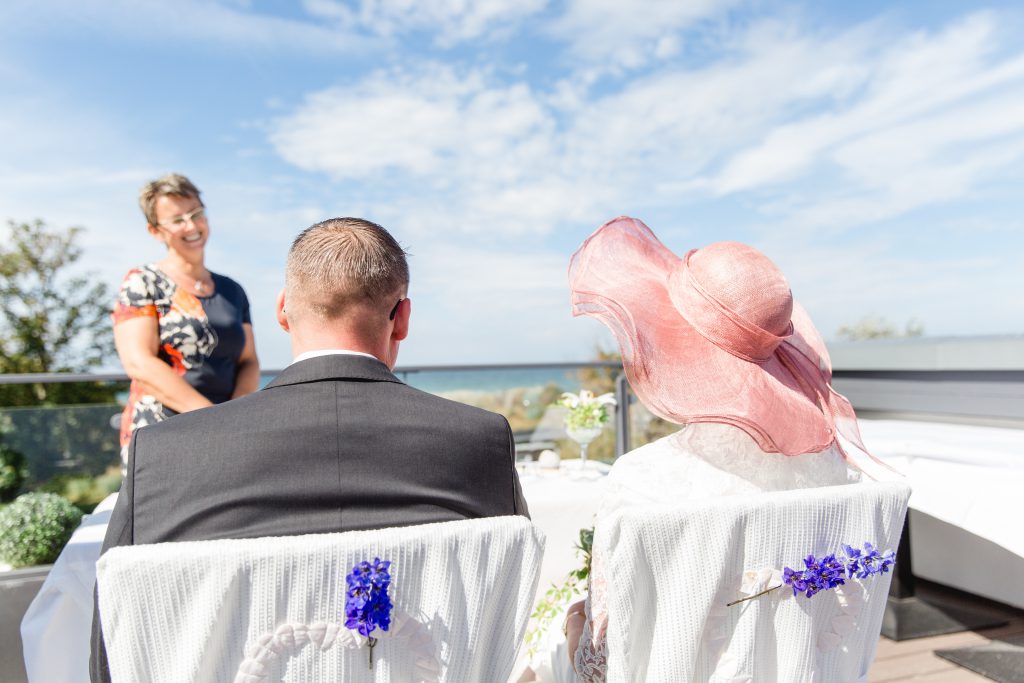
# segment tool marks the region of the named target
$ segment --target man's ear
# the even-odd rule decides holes
[[[408,336],[411,313],[411,300],[405,297],[398,306],[395,317],[392,338],[397,341],[402,341]]]
[[[276,318],[281,328],[286,332],[291,332],[286,310],[285,291],[283,288],[277,296],[276,305]]]

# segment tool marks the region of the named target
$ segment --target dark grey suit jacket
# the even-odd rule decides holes
[[[293,363],[261,392],[135,430],[129,452],[128,471],[108,526],[103,549],[130,544],[324,533],[528,513],[515,469],[515,445],[505,417],[413,389],[396,378],[383,363],[360,355],[328,355]],[[93,682],[110,680],[98,620],[94,617],[90,671]]]

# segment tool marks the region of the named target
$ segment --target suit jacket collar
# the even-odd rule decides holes
[[[384,381],[388,382],[403,383],[381,361],[363,356],[344,354],[333,354],[307,359],[289,366],[264,388],[270,389],[282,386],[321,381],[334,380]]]

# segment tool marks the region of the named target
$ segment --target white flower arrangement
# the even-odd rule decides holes
[[[593,429],[602,427],[610,418],[607,407],[616,405],[616,401],[612,393],[606,393],[596,397],[591,391],[585,389],[576,394],[565,391],[557,403],[568,409],[565,419],[566,429]]]

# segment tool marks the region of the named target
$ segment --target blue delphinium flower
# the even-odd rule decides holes
[[[796,570],[785,566],[783,570],[782,584],[768,588],[756,594],[735,600],[726,605],[730,606],[757,598],[787,585],[791,587],[794,595],[802,593],[809,598],[821,591],[832,589],[845,584],[845,580],[854,576],[861,579],[880,573],[887,573],[896,561],[896,556],[892,549],[880,554],[871,543],[865,542],[862,549],[843,544],[843,554],[828,554],[819,559],[812,554],[804,559],[805,570]]]
[[[880,563],[881,556],[871,543],[864,542],[864,551],[861,556],[860,566],[861,568],[856,577],[863,579],[875,574],[879,571],[878,567]]]
[[[794,595],[803,592],[807,589],[807,583],[804,579],[804,572],[794,570],[785,566],[783,574],[783,583],[792,587]]]
[[[891,566],[895,564],[896,559],[894,551],[889,550],[883,553],[879,568],[879,573],[887,573]]]
[[[803,560],[806,568],[804,572],[804,579],[807,585],[805,595],[809,598],[818,592],[823,589],[820,563],[814,555],[810,555]]]
[[[860,571],[861,553],[861,549],[852,547],[844,543],[843,547],[847,560],[846,570],[847,572],[847,576],[851,578]]]
[[[391,578],[389,571],[391,562],[376,558],[371,562],[363,561],[355,565],[350,574],[346,575],[347,591],[345,610],[345,627],[353,630],[368,639],[370,668],[372,669],[373,648],[377,641],[370,635],[377,629],[387,631],[390,626],[391,613],[393,605],[388,594]]]
[[[845,557],[830,554],[818,559],[812,554],[804,558],[805,570],[795,570],[786,566],[783,571],[783,584],[791,587],[794,594],[802,593],[809,598],[819,592],[832,589],[845,584],[845,579],[855,577],[862,579],[880,573],[887,573],[895,562],[895,553],[890,550],[883,554],[878,552],[871,543],[864,543],[863,550],[843,544]],[[742,602],[745,598],[732,603]]]
[[[844,575],[845,569],[843,563],[838,560],[834,554],[830,554],[821,559],[819,574],[825,589],[831,589],[845,584]]]

